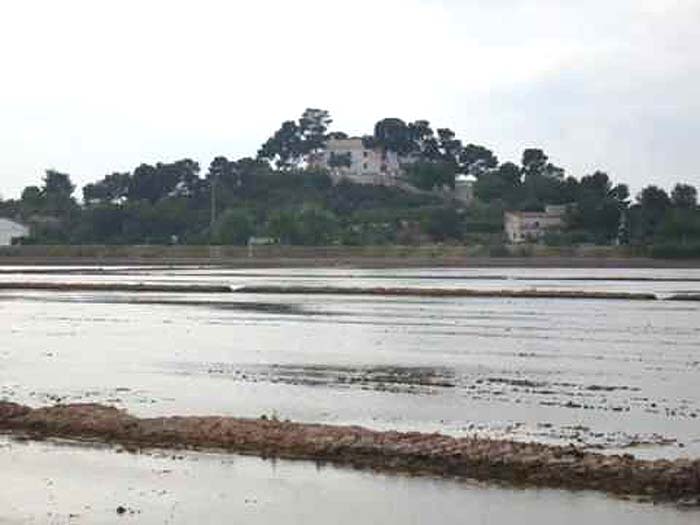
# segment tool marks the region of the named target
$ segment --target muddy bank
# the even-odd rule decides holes
[[[592,291],[545,290],[541,289],[513,290],[466,289],[458,288],[422,288],[378,287],[370,288],[319,286],[289,286],[261,285],[259,286],[246,286],[234,289],[234,293],[253,294],[288,294],[311,295],[356,295],[389,296],[438,297],[449,297],[466,298],[470,297],[493,298],[539,298],[550,299],[555,298],[578,299],[611,299],[634,300],[657,300],[657,295],[650,293],[612,292]]]
[[[684,294],[676,294],[671,296],[666,300],[677,301],[700,301],[700,294],[691,294],[688,293]]]
[[[347,295],[452,298],[531,298],[552,299],[559,298],[570,299],[657,300],[657,296],[652,293],[616,292],[577,290],[556,290],[536,289],[514,290],[502,289],[498,290],[455,288],[380,287],[291,286],[267,285],[254,285],[235,288],[224,285],[137,283],[117,283],[113,282],[97,283],[23,282],[0,282],[0,291],[16,290],[69,292],[75,291],[130,292],[190,293],[216,293],[304,295]],[[668,300],[699,300],[700,296],[694,295],[677,295]]]
[[[640,496],[656,501],[672,501],[690,505],[700,505],[700,460],[639,460],[629,456],[609,456],[581,451],[576,448],[472,438],[455,438],[436,434],[381,432],[361,428],[285,422],[267,419],[250,420],[225,417],[176,417],[139,419],[115,408],[93,404],[60,405],[35,409],[12,403],[0,402],[0,431],[32,438],[58,437],[118,443],[130,449],[145,447],[218,449],[258,456],[322,461],[379,471],[466,478],[528,486],[601,491],[617,495]]]
[[[0,290],[57,291],[95,291],[128,292],[195,293],[230,293],[232,289],[228,286],[218,285],[184,284],[173,285],[169,284],[139,283],[135,284],[129,283],[62,283],[40,282],[0,282]]]

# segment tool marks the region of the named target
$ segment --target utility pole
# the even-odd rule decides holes
[[[214,226],[216,219],[216,196],[217,174],[212,172],[211,189],[211,207],[210,214],[211,212],[210,219],[210,237],[213,233]]]

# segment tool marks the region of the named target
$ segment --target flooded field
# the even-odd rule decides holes
[[[458,436],[475,435],[576,445],[594,450],[627,453],[642,457],[700,457],[700,303],[580,299],[436,298],[329,295],[325,296],[33,291],[0,291],[0,313],[3,329],[0,351],[0,399],[36,406],[61,402],[99,402],[118,406],[140,416],[186,414],[268,417],[318,423],[357,424],[376,429],[435,431]],[[655,293],[662,297],[680,293],[700,293],[700,270],[545,269],[431,270],[236,270],[192,268],[3,268],[0,281],[224,284],[229,286],[276,285],[585,290]],[[327,478],[358,477],[368,491],[382,490],[415,503],[411,490],[459,496],[462,512],[476,512],[504,497],[513,508],[539,506],[543,497],[548,507],[530,512],[553,512],[571,498],[583,507],[589,496],[479,489],[464,491],[446,482],[402,480],[334,470],[318,474],[311,465],[294,465],[285,497],[290,497],[306,483],[325,487]],[[0,455],[5,464],[16,456],[36,465],[60,463],[63,454],[90,463],[91,455],[139,479],[137,471],[154,458],[69,449],[48,453],[54,446],[6,444]],[[266,488],[270,483],[270,468],[257,460],[234,458],[234,464],[264,474]],[[206,456],[206,476],[229,476],[221,460]],[[597,504],[622,510],[626,504],[595,496]],[[380,508],[371,520],[383,520]],[[622,518],[602,523],[625,523]],[[186,523],[187,513],[176,516]]]
[[[0,476],[2,480],[0,524],[48,523],[54,524],[75,523],[226,523],[241,522],[255,524],[286,523],[323,524],[392,523],[418,524],[429,523],[463,523],[488,524],[509,523],[516,519],[522,523],[559,523],[564,519],[572,525],[665,525],[697,524],[697,513],[662,505],[658,506],[614,499],[592,493],[577,493],[549,490],[515,490],[480,484],[433,479],[378,475],[306,462],[275,461],[232,455],[155,451],[145,454],[117,453],[110,449],[73,445],[59,442],[23,443],[0,438]]]

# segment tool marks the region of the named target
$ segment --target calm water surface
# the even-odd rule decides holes
[[[516,490],[453,481],[378,475],[304,462],[271,461],[232,455],[160,452],[134,455],[106,449],[81,447],[58,443],[17,443],[0,438],[0,478],[13,480],[0,491],[0,524],[51,523],[113,524],[118,522],[155,524],[196,523],[307,524],[311,525],[400,523],[405,524],[487,524],[522,523],[588,525],[681,525],[697,523],[698,513],[674,508],[619,500],[592,493],[576,493],[548,490]],[[116,512],[120,505],[127,511],[120,516]]]
[[[196,294],[70,293],[1,291],[0,397],[37,406],[49,403],[91,401],[115,404],[139,415],[216,414],[256,417],[265,414],[301,421],[364,425],[372,428],[435,431],[457,435],[476,434],[586,446],[595,449],[653,457],[700,456],[700,303],[533,299],[463,298],[440,299],[383,297]],[[700,292],[700,270],[445,269],[441,270],[216,270],[196,268],[170,269],[51,269],[50,273],[27,273],[26,269],[4,268],[0,281],[222,283],[236,287],[248,284],[449,287],[514,289],[537,288],[649,291],[663,295],[681,292]],[[378,480],[387,490],[408,491],[409,481]],[[519,493],[526,508],[536,496]]]

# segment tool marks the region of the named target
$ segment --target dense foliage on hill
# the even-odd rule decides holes
[[[266,237],[282,243],[308,245],[443,242],[479,242],[500,244],[504,210],[538,211],[548,204],[572,204],[563,233],[547,237],[546,242],[557,244],[617,242],[656,246],[657,250],[673,254],[694,252],[700,244],[700,214],[695,187],[677,183],[669,194],[656,186],[645,187],[632,203],[627,185],[615,183],[601,170],[578,179],[567,175],[540,149],[525,149],[519,162],[500,162],[494,153],[484,146],[462,143],[449,128],[434,131],[426,120],[407,123],[394,117],[378,121],[373,134],[362,138],[367,145],[398,153],[407,161],[405,181],[418,189],[362,185],[345,181],[335,184],[327,172],[306,166],[303,159],[322,148],[327,137],[348,137],[340,131],[328,132],[331,119],[327,111],[309,108],[298,121],[286,121],[261,148],[257,157],[233,160],[216,156],[204,174],[197,162],[189,159],[152,165],[142,164],[129,173],[112,173],[82,188],[82,203],[75,200],[75,188],[68,174],[48,170],[40,185],[26,187],[19,199],[0,201],[0,215],[31,223],[33,236],[24,242],[38,243],[109,244],[172,243],[210,244],[245,244],[252,237]],[[446,189],[453,187],[457,172],[474,176],[476,201],[467,206],[451,198]]]

